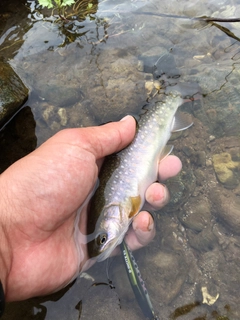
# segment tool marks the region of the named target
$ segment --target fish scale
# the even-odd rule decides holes
[[[139,182],[141,179],[140,175],[137,171],[141,170],[142,180],[147,178],[150,179],[149,170],[149,166],[155,164],[155,169],[158,164],[159,156],[159,146],[155,145],[159,142],[159,131],[167,129],[167,124],[165,120],[171,115],[171,112],[175,114],[177,108],[173,108],[172,99],[169,99],[168,104],[159,102],[149,110],[141,118],[138,123],[138,131],[136,137],[129,147],[117,154],[121,158],[119,166],[115,170],[114,175],[111,175],[109,182],[109,187],[105,188],[104,194],[106,201],[121,201],[123,195],[127,196],[132,195],[138,196],[139,192]],[[158,179],[156,170],[152,170],[152,175],[154,175],[154,180]],[[182,99],[178,95],[177,99],[181,105]],[[165,138],[169,139],[170,135]],[[154,162],[153,158],[158,161]],[[169,126],[169,133],[171,128]]]
[[[159,161],[172,151],[172,147],[165,147],[173,131],[179,131],[187,128],[192,124],[187,124],[183,120],[179,121],[175,120],[175,115],[178,108],[183,102],[183,100],[178,92],[173,92],[165,96],[165,101],[158,101],[142,114],[138,122],[137,131],[134,140],[128,147],[116,154],[107,157],[102,167],[99,177],[99,185],[94,194],[89,207],[87,228],[88,240],[88,253],[90,258],[94,257],[98,261],[102,261],[108,257],[116,246],[121,243],[134,216],[136,216],[143,206],[145,199],[145,192],[150,185],[158,179],[158,167]]]

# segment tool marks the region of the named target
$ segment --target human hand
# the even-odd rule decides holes
[[[78,208],[84,203],[89,194],[93,190],[103,158],[107,155],[121,150],[131,142],[135,133],[135,122],[132,117],[128,117],[123,121],[110,123],[103,126],[77,129],[67,129],[59,132],[37,149],[8,168],[0,177],[0,188],[1,192],[0,205],[1,210],[0,233],[0,277],[4,287],[5,295],[8,301],[26,299],[30,297],[51,293],[65,286],[81,269],[88,259],[86,251],[84,255],[79,257],[74,236],[74,224]],[[134,220],[132,229],[126,237],[127,244],[133,250],[147,244],[154,237],[155,231],[152,217],[146,212],[141,212]],[[155,182],[146,192],[146,199],[152,205],[159,208],[166,204],[169,198],[167,188]],[[159,172],[162,181],[177,174],[181,168],[181,162],[177,157],[169,156],[160,163]],[[84,225],[86,219],[86,209],[83,209],[80,216]]]

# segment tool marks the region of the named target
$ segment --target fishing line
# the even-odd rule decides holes
[[[122,255],[127,273],[129,280],[138,303],[144,314],[147,318],[147,319],[154,320],[159,320],[155,313],[151,302],[150,297],[146,288],[145,283],[142,278],[139,268],[135,259],[131,251],[126,244],[124,240],[123,241],[120,246],[121,247]]]

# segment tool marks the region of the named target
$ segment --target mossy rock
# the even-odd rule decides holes
[[[216,175],[219,181],[220,182],[227,188],[235,188],[239,183],[239,182],[234,172],[234,171],[239,169],[240,167],[240,162],[236,161],[232,161],[231,154],[224,152],[225,153],[217,154],[213,155],[213,164]]]

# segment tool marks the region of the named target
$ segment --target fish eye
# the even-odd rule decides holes
[[[107,240],[107,238],[108,238],[106,233],[103,233],[99,234],[96,238],[97,245],[98,245],[100,246],[105,244]]]

